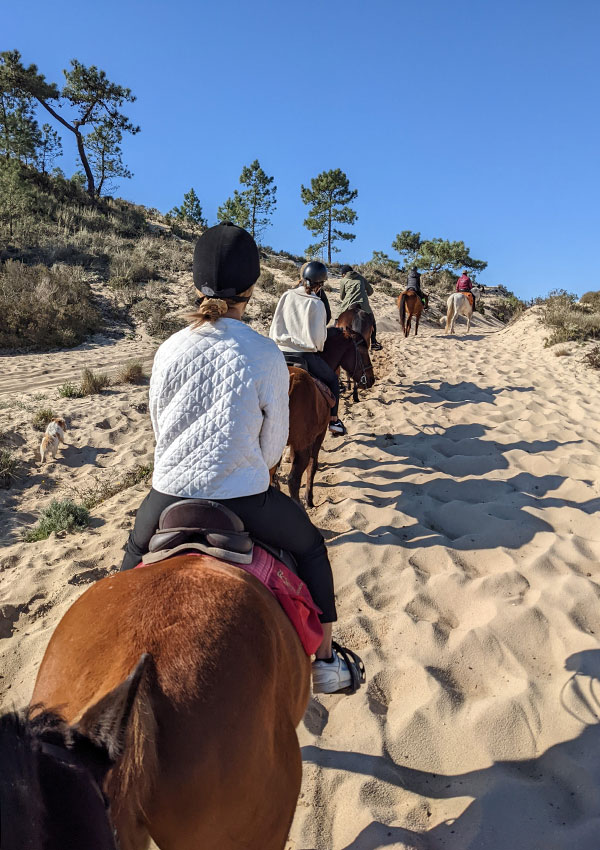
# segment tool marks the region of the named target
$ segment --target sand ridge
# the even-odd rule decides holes
[[[316,481],[314,519],[327,539],[335,574],[340,618],[336,636],[364,656],[369,683],[357,696],[312,698],[299,734],[304,760],[303,788],[289,841],[289,850],[373,850],[382,847],[464,850],[548,850],[554,848],[596,850],[600,807],[597,758],[600,672],[599,535],[595,515],[600,505],[598,462],[600,394],[596,377],[583,375],[574,357],[557,357],[542,345],[544,334],[534,310],[507,329],[477,317],[467,338],[462,319],[452,339],[430,323],[407,341],[400,336],[391,300],[375,299],[384,351],[374,355],[377,383],[356,405],[342,405],[349,435],[338,440],[327,436]],[[147,387],[116,387],[104,395],[68,402],[72,426],[57,463],[37,471],[32,462],[38,436],[28,429],[41,375],[15,360],[0,378],[0,400],[18,400],[22,407],[0,407],[0,427],[24,438],[34,471],[23,489],[2,493],[0,571],[0,691],[4,706],[27,702],[42,652],[58,619],[87,585],[116,567],[135,512],[145,492],[144,484],[125,490],[94,509],[89,531],[27,545],[19,540],[19,531],[49,499],[89,487],[94,477],[114,475],[152,458],[153,440],[145,404]],[[33,355],[52,378],[42,390],[62,412],[53,390],[64,378],[59,356]],[[103,352],[83,350],[71,361],[80,367]],[[152,344],[137,340],[137,356],[152,357]],[[120,359],[124,343],[106,351]]]

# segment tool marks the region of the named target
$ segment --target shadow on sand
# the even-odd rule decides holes
[[[464,773],[450,774],[434,773],[395,763],[391,757],[321,749],[315,746],[303,747],[303,760],[326,768],[358,774],[395,786],[429,799],[474,798],[458,818],[445,821],[424,832],[420,832],[375,821],[362,830],[343,850],[370,850],[403,843],[414,850],[559,850],[595,850],[599,847],[598,824],[600,817],[600,758],[600,728],[598,724],[600,709],[600,650],[589,650],[569,656],[564,667],[573,673],[563,689],[563,709],[576,716],[585,727],[578,737],[552,746],[537,758],[495,762],[489,767]]]

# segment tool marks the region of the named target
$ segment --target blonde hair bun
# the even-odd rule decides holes
[[[206,322],[214,322],[227,313],[229,306],[224,299],[204,297],[195,311],[191,316],[192,324],[195,327]]]

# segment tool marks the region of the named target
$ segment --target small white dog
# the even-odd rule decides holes
[[[40,445],[40,450],[41,462],[44,463],[49,453],[54,459],[60,442],[66,445],[64,438],[66,429],[66,423],[64,419],[60,418],[55,418],[48,424]]]

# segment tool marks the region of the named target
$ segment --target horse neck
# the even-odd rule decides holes
[[[343,361],[347,358],[348,354],[353,348],[353,341],[347,338],[340,329],[329,329],[327,339],[323,351],[321,355],[325,361],[334,371],[341,366],[346,369],[348,368],[343,365]],[[353,365],[350,370],[353,371]]]

